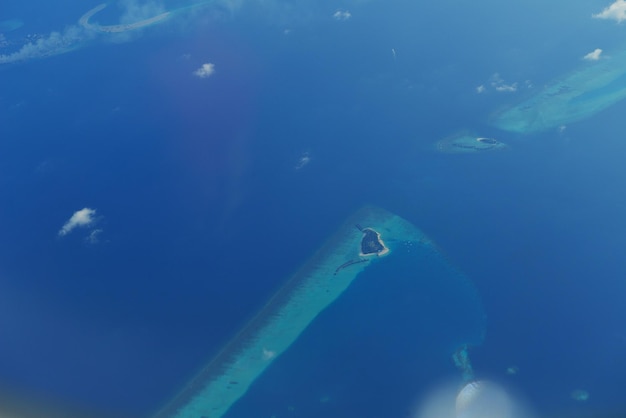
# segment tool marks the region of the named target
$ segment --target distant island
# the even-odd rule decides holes
[[[463,131],[437,141],[435,145],[435,150],[439,152],[448,153],[477,153],[487,151],[502,150],[507,148],[507,145],[493,138],[485,137],[481,137],[471,132]]]

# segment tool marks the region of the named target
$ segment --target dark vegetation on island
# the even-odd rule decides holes
[[[364,235],[361,241],[361,253],[365,255],[377,254],[384,250],[384,247],[378,238],[378,234],[373,230],[369,228],[363,228],[357,224],[357,227]]]

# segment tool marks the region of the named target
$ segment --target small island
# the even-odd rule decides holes
[[[371,255],[381,256],[385,255],[389,252],[389,248],[386,247],[381,237],[380,233],[370,228],[364,228],[357,224],[356,226],[363,234],[361,242],[360,256],[373,256]]]
[[[503,150],[507,148],[507,145],[494,138],[486,137],[480,137],[470,132],[464,131],[438,141],[435,145],[436,151],[444,153],[477,153],[487,151]]]

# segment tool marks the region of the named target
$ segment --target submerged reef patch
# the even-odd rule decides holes
[[[544,131],[589,117],[626,98],[626,51],[604,59],[593,61],[587,61],[577,70],[549,84],[534,95],[518,104],[495,114],[492,118],[493,125],[504,130],[522,133],[530,133]]]
[[[494,138],[483,137],[469,133],[464,132],[452,135],[436,142],[435,147],[436,151],[444,153],[475,153],[488,151],[501,150],[507,148],[507,145]]]
[[[11,19],[0,21],[0,33],[4,33],[9,32],[16,30],[20,28],[25,24],[19,19],[13,18],[15,19]]]
[[[588,392],[586,390],[582,389],[576,389],[571,392],[570,397],[574,400],[580,402],[584,402],[588,400],[590,396]]]

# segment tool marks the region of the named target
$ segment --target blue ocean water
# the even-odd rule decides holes
[[[7,56],[33,41],[42,51],[0,68],[0,384],[15,390],[48,395],[98,409],[147,417],[169,398],[235,333],[352,212],[367,203],[382,206],[414,223],[436,242],[448,261],[474,283],[487,317],[484,343],[470,350],[477,377],[496,380],[525,398],[538,414],[624,412],[626,325],[624,263],[624,145],[620,129],[623,102],[560,130],[525,136],[497,130],[490,125],[491,115],[584,64],[580,57],[597,47],[618,52],[623,26],[590,17],[610,5],[600,1],[508,4],[489,0],[480,4],[417,3],[396,0],[323,4],[312,2],[216,2],[127,36],[102,35],[71,38],[73,52],[44,49],[51,32],[76,27],[79,16],[98,4],[7,1],[0,9],[0,21],[19,18],[25,25],[0,37],[0,55]],[[419,277],[438,278],[436,267],[406,252],[362,276],[257,383],[228,416],[249,416],[259,409],[266,416],[411,416],[412,403],[440,379],[456,374],[449,357],[453,337],[469,331],[449,318],[465,319],[462,295],[427,286]],[[433,143],[464,129],[508,143],[505,152],[464,155],[435,153]],[[58,232],[77,210],[95,208],[93,223],[60,237]],[[112,3],[95,21],[114,24],[124,12],[152,2]],[[216,72],[205,79],[193,75],[205,63],[214,63]],[[579,388],[591,393],[588,402],[575,402],[569,394]],[[189,3],[165,1],[157,6],[172,11]],[[495,87],[515,84],[517,92],[498,92]],[[337,10],[351,12],[347,20],[332,18]],[[516,366],[519,372],[508,376],[505,369]]]
[[[292,413],[303,417],[330,416],[406,416],[414,412],[417,394],[427,391],[430,385],[444,376],[457,375],[451,356],[463,344],[481,344],[486,327],[485,314],[480,296],[469,279],[456,270],[436,249],[405,244],[400,246],[391,258],[381,260],[361,274],[342,297],[321,314],[289,350],[276,361],[255,383],[246,396],[228,412],[227,417],[250,416],[279,416]]]

